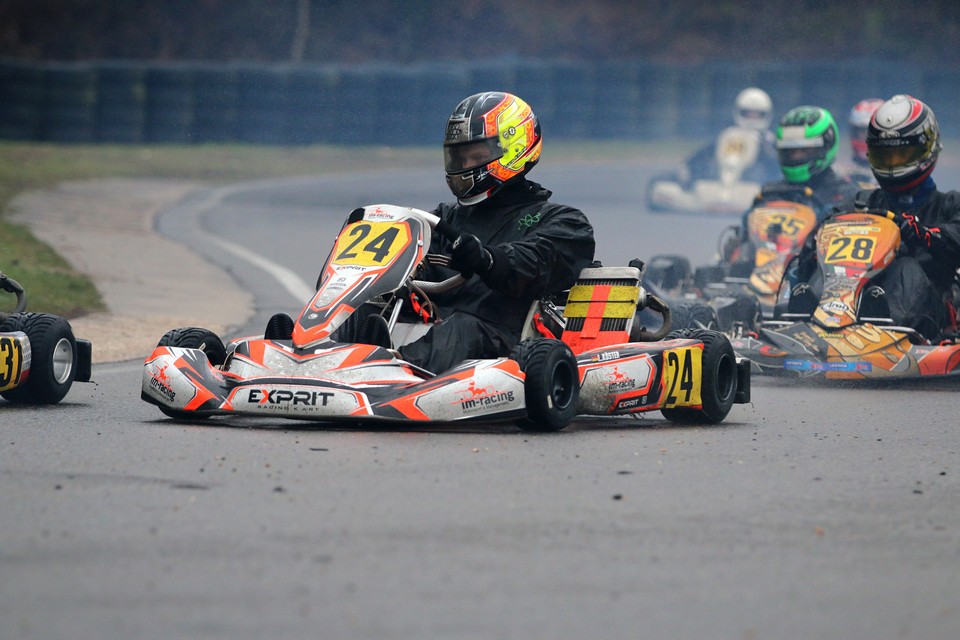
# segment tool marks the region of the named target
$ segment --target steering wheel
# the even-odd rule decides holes
[[[13,311],[8,313],[0,313],[0,319],[10,315],[23,312],[26,308],[27,301],[25,292],[22,286],[16,281],[0,272],[0,289],[15,294],[17,302]]]

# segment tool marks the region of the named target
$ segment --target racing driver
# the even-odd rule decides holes
[[[530,106],[517,96],[503,92],[484,92],[467,97],[456,106],[448,120],[443,148],[446,181],[457,202],[441,204],[433,211],[461,234],[452,242],[438,234],[433,236],[430,254],[450,255],[449,267],[428,265],[427,280],[441,280],[451,275],[450,268],[469,278],[458,290],[432,297],[441,319],[422,338],[399,349],[403,358],[430,371],[441,372],[466,359],[507,356],[519,338],[530,304],[540,297],[572,287],[581,270],[593,262],[595,244],[592,226],[581,210],[549,201],[553,192],[527,179],[527,173],[537,164],[541,151],[541,128]]]
[[[845,203],[852,203],[858,189],[852,180],[835,172],[833,167],[840,145],[838,126],[831,113],[826,109],[816,106],[800,106],[789,110],[780,120],[776,132],[776,144],[783,180],[764,184],[758,199],[790,187],[810,189],[818,206],[814,207],[818,221],[823,219],[832,209]],[[752,208],[743,213],[737,235],[732,237],[729,245],[723,248],[722,257],[731,264],[731,275],[748,275],[753,268],[754,260],[749,239],[749,218]]]
[[[960,263],[960,191],[939,192],[931,175],[942,147],[939,129],[935,115],[928,105],[912,96],[900,94],[888,99],[874,113],[869,124],[866,140],[868,162],[880,188],[858,192],[855,202],[855,208],[889,210],[896,214],[901,231],[901,247],[897,256],[865,291],[865,298],[885,299],[891,319],[898,325],[913,327],[930,340],[937,340],[944,327],[955,322],[953,307],[945,297],[952,288]],[[793,311],[795,294],[816,271],[815,235],[814,240],[806,244],[801,254],[797,272],[801,282],[793,288],[790,307]]]

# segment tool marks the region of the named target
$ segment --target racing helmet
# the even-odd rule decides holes
[[[758,88],[751,87],[743,90],[736,96],[734,110],[734,120],[737,125],[747,128],[759,130],[766,130],[770,125],[772,118],[772,101],[766,92]]]
[[[852,159],[856,163],[864,166],[868,166],[866,137],[870,120],[873,114],[884,101],[879,98],[869,98],[860,101],[853,106],[849,115],[849,132],[852,151]]]
[[[528,104],[516,96],[505,92],[486,92],[473,95],[460,102],[449,117],[443,146],[446,181],[451,191],[462,205],[474,205],[490,197],[509,181],[526,173],[538,162],[541,151],[541,132],[538,120]]]
[[[869,123],[866,140],[868,159],[872,171],[880,186],[887,191],[903,191],[911,189],[925,180],[932,172],[942,148],[939,129],[934,113],[925,103],[909,95],[901,94],[889,99],[876,110]]]
[[[831,113],[824,108],[813,106],[801,106],[789,110],[781,119],[776,131],[776,146],[782,171],[787,181],[793,183],[805,183],[831,166],[837,154],[839,146],[838,127]]]

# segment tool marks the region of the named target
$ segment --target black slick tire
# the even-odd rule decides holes
[[[700,302],[689,302],[671,305],[672,317],[672,325],[676,330],[687,329],[715,329],[719,328],[719,322],[716,311],[708,305]]]
[[[16,388],[3,392],[2,397],[12,403],[41,405],[57,403],[66,396],[76,376],[77,358],[76,340],[69,322],[62,317],[49,314],[25,312],[8,316],[0,326],[0,332],[22,331],[27,334],[32,352],[30,373],[25,383]]]
[[[725,335],[716,331],[697,329],[683,329],[669,333],[667,339],[681,338],[698,340],[704,343],[702,358],[701,408],[681,407],[660,409],[663,416],[671,422],[686,424],[717,424],[724,420],[734,404],[737,388],[737,365],[733,348]]]
[[[198,349],[203,352],[212,366],[217,367],[223,364],[226,358],[226,349],[219,336],[207,329],[187,327],[170,330],[158,341],[158,346]],[[180,420],[202,420],[208,418],[208,415],[192,412],[176,410],[158,406],[161,412],[169,417]]]
[[[514,349],[510,357],[518,362],[525,375],[525,399],[528,416],[518,423],[523,430],[550,432],[562,430],[575,417],[579,403],[579,374],[576,359],[569,347],[563,342],[547,339],[530,339],[519,343]]]

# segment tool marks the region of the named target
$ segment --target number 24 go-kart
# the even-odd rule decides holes
[[[885,269],[896,256],[901,241],[899,228],[891,212],[867,211],[834,215],[822,224],[817,236],[818,264],[823,277],[823,290],[813,312],[790,312],[790,300],[781,300],[777,306],[777,319],[763,322],[756,335],[735,336],[731,341],[738,354],[751,360],[761,373],[855,379],[912,377],[960,375],[960,345],[956,341],[956,327],[952,328],[953,338],[933,344],[914,328],[894,325],[882,291],[871,286],[873,279]],[[782,298],[790,291],[785,283],[781,288]],[[800,306],[795,299],[793,308]]]
[[[0,312],[0,396],[13,404],[55,404],[65,397],[74,381],[87,382],[91,376],[92,347],[90,341],[76,339],[68,321],[60,316],[42,313],[26,312],[27,300],[23,286],[0,272],[0,290],[16,295],[16,305],[11,313]]]
[[[218,336],[202,328],[181,328],[166,333],[144,364],[141,396],[172,418],[193,420],[219,414],[241,414],[325,421],[413,424],[511,420],[530,430],[562,430],[578,413],[610,415],[659,410],[671,421],[714,423],[724,420],[734,402],[749,402],[749,362],[737,362],[726,337],[714,331],[690,331],[663,341],[643,342],[636,338],[659,340],[669,329],[669,309],[641,288],[638,268],[589,268],[571,290],[560,317],[558,308],[543,300],[532,307],[525,337],[509,357],[467,361],[437,375],[403,360],[394,348],[405,331],[409,339],[434,321],[429,296],[464,282],[459,274],[439,284],[414,279],[434,230],[454,238],[455,231],[431,213],[392,205],[373,205],[353,210],[339,234],[320,277],[317,291],[295,320],[281,313],[271,319],[263,336],[235,340],[225,347]],[[636,310],[647,304],[664,314],[663,328],[655,335],[634,323]],[[378,310],[359,322],[352,340],[336,339],[355,310],[372,305]],[[411,325],[401,321],[412,309],[420,324]],[[533,336],[560,333],[560,340]]]

